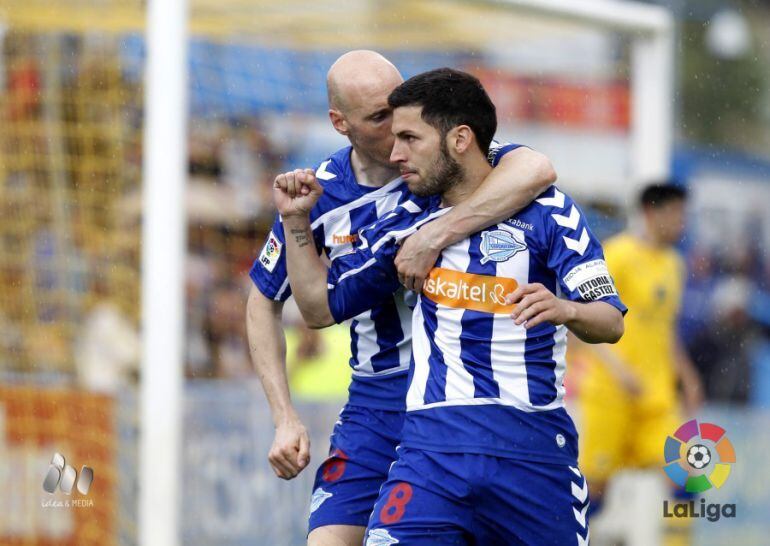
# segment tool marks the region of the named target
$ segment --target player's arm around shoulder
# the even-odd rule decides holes
[[[406,288],[420,291],[424,281],[442,250],[476,232],[510,217],[528,205],[540,194],[556,181],[556,173],[548,157],[541,153],[524,146],[512,145],[502,145],[489,159],[494,168],[481,185],[467,200],[457,205],[446,215],[424,226],[404,242],[396,259],[396,266]]]

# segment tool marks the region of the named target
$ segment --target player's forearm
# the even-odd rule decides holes
[[[444,248],[461,240],[474,233],[508,218],[528,205],[541,193],[556,181],[556,174],[548,158],[544,155],[531,149],[522,147],[506,154],[474,193],[465,201],[457,205],[448,213],[423,227],[430,230],[438,248]]]
[[[285,216],[283,220],[286,239],[288,278],[297,304],[309,328],[322,328],[335,323],[328,304],[327,285],[328,269],[317,252],[313,239],[311,225],[308,217],[301,215]]]
[[[604,302],[598,301],[588,303],[568,302],[571,309],[571,318],[564,323],[578,338],[587,343],[617,343],[624,333],[624,323],[622,314],[616,307]]]
[[[291,401],[286,370],[286,350],[285,339],[281,321],[283,303],[271,300],[264,296],[256,287],[252,286],[247,303],[247,331],[251,360],[259,378],[271,409],[272,418],[276,426],[288,421],[298,418]]]

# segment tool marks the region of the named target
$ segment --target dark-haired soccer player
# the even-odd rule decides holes
[[[411,311],[400,294],[366,304],[350,323],[352,381],[348,400],[333,431],[328,458],[317,470],[310,507],[308,543],[313,546],[360,545],[371,509],[395,455],[403,421],[408,369],[411,356]],[[395,66],[374,51],[350,51],[339,58],[328,72],[329,117],[335,129],[352,143],[320,163],[315,172],[325,189],[324,195],[311,209],[312,235],[309,243],[314,253],[324,253],[332,262],[352,249],[361,228],[382,217],[409,198],[409,192],[390,156],[394,139],[391,129],[392,111],[386,98],[403,80]],[[250,272],[254,285],[249,296],[247,322],[252,357],[268,400],[276,429],[268,459],[279,478],[293,478],[309,464],[309,437],[290,399],[286,374],[281,313],[283,303],[291,294],[286,268],[284,226],[279,216]],[[428,241],[439,249],[522,208],[553,182],[555,175],[546,156],[527,148],[508,145],[493,147],[487,159],[496,166],[476,193],[435,226],[440,233]]]
[[[575,202],[554,186],[517,214],[444,249],[425,283],[412,317],[413,361],[407,398],[407,412],[397,459],[374,507],[367,532],[367,545],[522,544],[583,544],[587,542],[587,485],[577,466],[577,432],[563,405],[567,328],[588,343],[615,342],[622,336],[624,305],[619,300],[598,244]],[[292,198],[280,182],[274,195],[288,233],[286,247],[290,282],[302,313],[319,327],[343,320],[388,297],[399,287],[394,261],[399,242],[426,223],[442,217],[474,191],[491,169],[485,157],[496,127],[496,110],[477,78],[452,69],[439,69],[411,78],[390,94],[395,142],[391,157],[415,198],[402,203],[393,212],[361,232],[362,245],[334,261],[328,271],[309,244],[312,235],[308,212],[323,191],[311,173],[297,177],[307,190]]]

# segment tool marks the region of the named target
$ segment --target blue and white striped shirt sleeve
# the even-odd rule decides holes
[[[554,196],[538,202],[561,200],[560,206],[547,207],[546,215],[544,221],[548,227],[549,240],[548,265],[556,274],[561,291],[569,300],[584,302],[603,301],[612,305],[625,314],[628,309],[620,299],[613,280],[608,271],[601,244],[589,228],[584,214],[572,200],[553,186]]]
[[[273,225],[258,256],[253,263],[249,273],[251,280],[264,296],[275,301],[285,302],[291,295],[291,288],[289,284],[285,251],[285,238],[283,226],[280,215],[276,215]],[[322,251],[322,227],[313,229],[314,242],[320,255]]]
[[[337,323],[354,317],[385,300],[399,289],[399,281],[394,261],[397,250],[397,240],[389,240],[374,252],[366,241],[349,254],[340,256],[332,262],[328,272],[328,301],[331,314]],[[360,237],[364,238],[364,231]]]
[[[440,211],[425,215],[422,206],[411,200],[405,202],[373,224],[359,231],[360,242],[351,253],[337,257],[331,264],[327,277],[329,308],[336,322],[341,322],[370,309],[396,292],[400,285],[394,261],[401,241],[416,231],[421,225],[446,211]]]

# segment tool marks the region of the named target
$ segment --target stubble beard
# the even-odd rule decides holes
[[[445,141],[440,147],[440,153],[424,178],[416,188],[409,188],[411,192],[417,196],[424,197],[443,194],[461,181],[464,177],[464,172],[463,168],[457,161],[453,159],[449,153]]]

